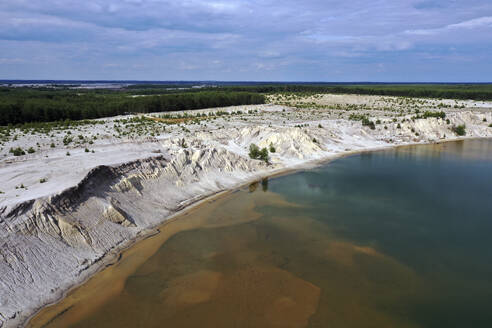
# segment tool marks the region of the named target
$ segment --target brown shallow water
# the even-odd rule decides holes
[[[487,217],[492,207],[484,201],[491,190],[482,180],[491,178],[492,141],[481,141],[405,148],[355,156],[339,160],[325,167],[252,185],[201,205],[177,219],[162,226],[159,234],[142,241],[123,253],[121,260],[95,276],[57,304],[44,309],[30,322],[29,327],[394,327],[463,326],[462,322],[475,322],[477,327],[486,327],[490,316],[485,308],[492,290],[488,273],[492,272],[487,250],[491,245],[482,238],[492,227]],[[460,209],[454,208],[457,186],[465,189]],[[473,174],[457,179],[455,187],[449,177],[471,170]],[[463,226],[463,216],[473,230]]]
[[[161,228],[161,233],[140,242],[125,252],[119,262],[109,267],[72,292],[61,302],[45,309],[30,322],[30,327],[283,327],[305,327],[321,305],[329,311],[317,315],[319,321],[348,322],[360,323],[361,318],[370,318],[375,327],[390,326],[399,321],[371,306],[372,289],[384,287],[376,298],[398,298],[404,288],[410,290],[418,282],[411,270],[369,247],[360,247],[347,242],[330,239],[330,230],[306,217],[278,217],[264,218],[255,208],[265,206],[299,209],[299,205],[287,202],[276,194],[262,191],[260,184],[258,188],[247,188],[200,206]],[[361,266],[367,269],[383,270],[391,275],[375,286],[360,271]],[[299,256],[297,272],[307,271],[311,279],[306,280],[284,268],[293,256]],[[322,265],[315,272],[308,267],[313,259]],[[282,230],[275,236],[271,236],[271,230]],[[321,288],[326,289],[326,295],[321,296]],[[391,292],[397,286],[398,293]]]

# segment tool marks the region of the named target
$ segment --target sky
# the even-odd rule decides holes
[[[443,82],[492,82],[492,0],[486,0],[251,0],[210,1],[196,0],[0,0],[0,79],[187,80],[256,81],[318,81]]]

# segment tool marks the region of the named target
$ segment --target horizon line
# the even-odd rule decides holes
[[[315,81],[287,80],[284,81],[280,80],[151,80],[129,79],[128,80],[122,79],[87,79],[0,79],[0,83],[39,82],[37,83],[60,82],[64,83],[73,82],[102,83],[112,83],[116,82],[123,83],[123,82],[142,83],[194,83],[198,82],[203,83],[282,83],[287,84],[300,83],[304,84],[308,83],[321,84],[492,84],[492,81],[488,82],[468,81],[431,81],[427,82],[421,81]]]

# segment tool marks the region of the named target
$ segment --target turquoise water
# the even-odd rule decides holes
[[[490,327],[492,323],[492,182],[492,140],[471,140],[435,145],[409,147],[361,154],[340,159],[319,168],[273,179],[240,190],[221,200],[210,203],[180,220],[175,224],[192,223],[159,246],[158,250],[125,279],[121,291],[101,301],[102,305],[82,315],[77,304],[62,308],[48,326],[105,327],[396,327]],[[87,293],[83,287],[73,295]]]

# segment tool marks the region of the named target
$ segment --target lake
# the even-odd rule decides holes
[[[177,219],[162,226],[161,233],[138,243],[123,254],[121,260],[96,275],[85,284],[71,292],[63,301],[42,311],[29,324],[35,327],[355,327],[489,327],[492,323],[492,176],[492,140],[467,140],[430,145],[419,145],[359,154],[338,159],[318,168],[258,182],[196,207]]]

